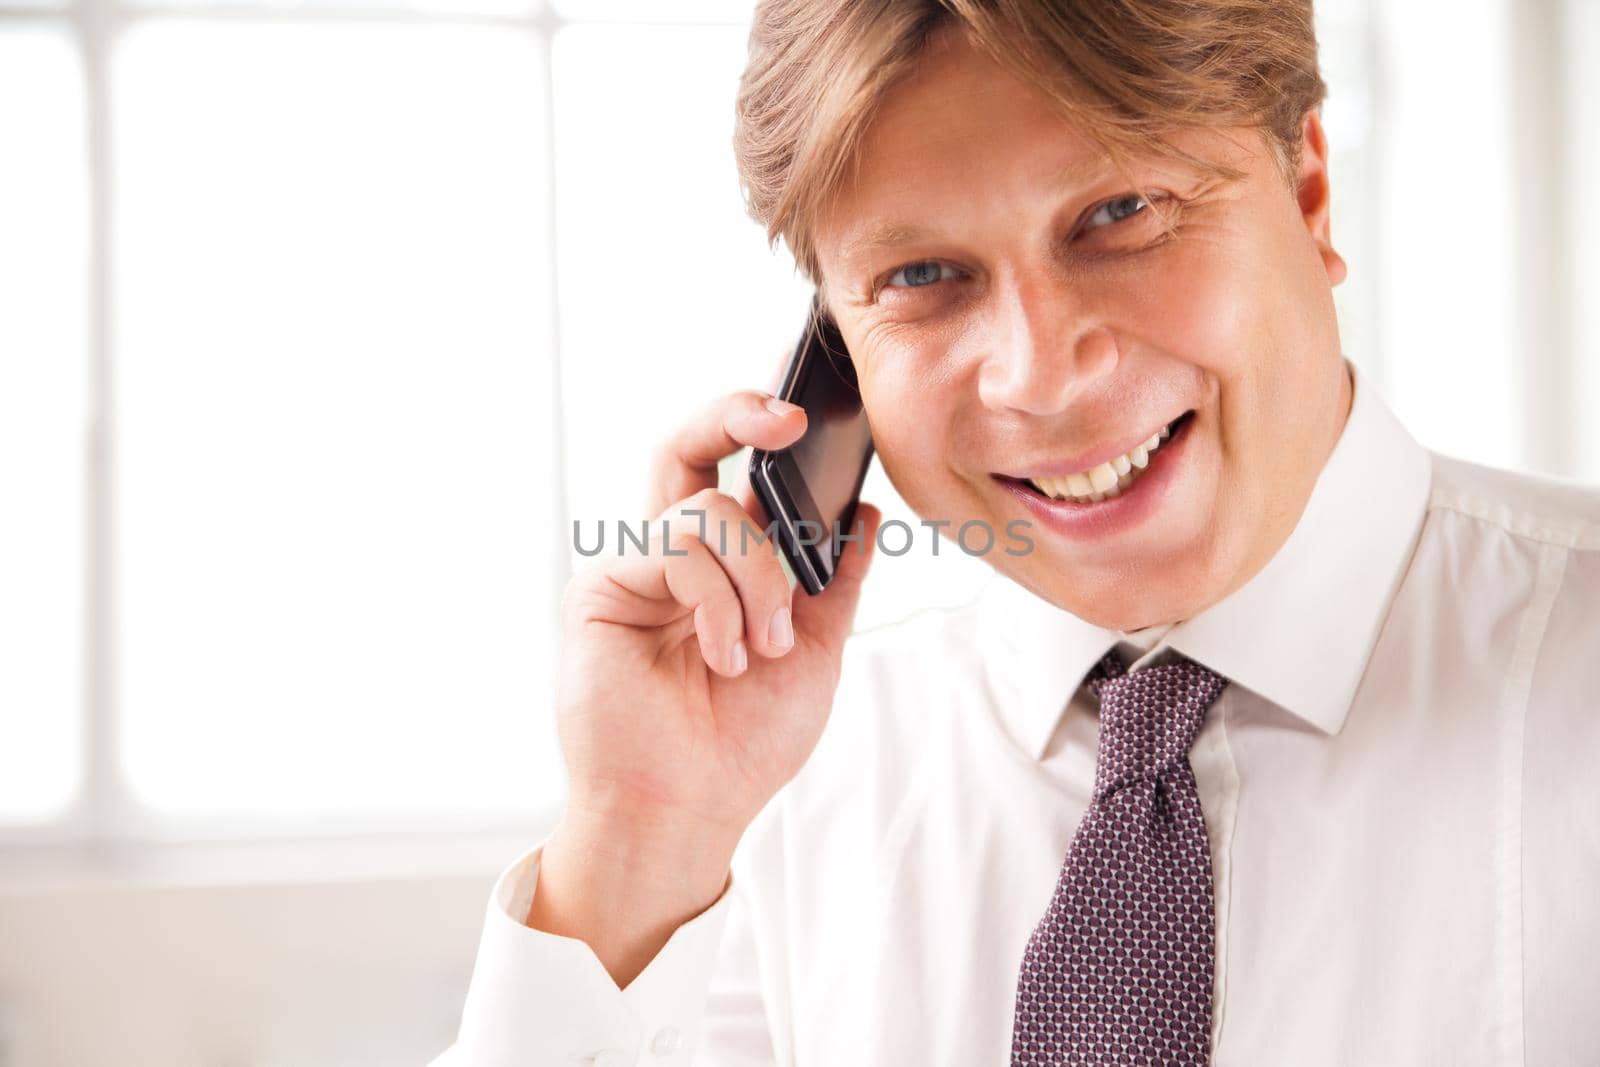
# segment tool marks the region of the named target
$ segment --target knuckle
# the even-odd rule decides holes
[[[740,598],[730,585],[724,582],[714,589],[708,592],[702,601],[705,610],[710,618],[725,625],[731,631],[737,632],[742,629],[743,606]]]
[[[676,528],[663,538],[662,542],[667,552],[673,556],[680,557],[690,554],[699,548],[702,542],[697,531],[693,527],[685,529],[681,528]]]
[[[761,579],[774,601],[787,601],[790,591],[787,577],[777,556],[766,552],[758,553]]]
[[[564,586],[560,597],[559,614],[564,626],[577,626],[589,621],[597,603],[597,588],[604,579],[604,570],[602,566],[593,564],[575,573]]]
[[[651,450],[649,462],[652,482],[657,486],[666,485],[678,466],[678,452],[671,441],[658,444]]]
[[[716,487],[706,487],[696,492],[684,500],[680,506],[682,508],[691,508],[709,513],[721,509],[722,501],[730,499]]]
[[[649,455],[654,467],[659,470],[667,467],[676,457],[678,450],[678,442],[682,432],[672,432],[655,438],[649,451]]]
[[[564,586],[561,594],[559,608],[561,617],[565,620],[571,621],[576,617],[580,600],[579,586],[584,579],[579,575],[575,574]]]

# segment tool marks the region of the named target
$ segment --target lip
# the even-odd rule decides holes
[[[1197,412],[1185,420],[1151,457],[1146,471],[1116,498],[1097,502],[1082,502],[1048,498],[1008,476],[993,476],[996,482],[1020,501],[1045,528],[1073,540],[1092,541],[1123,533],[1137,526],[1157,510],[1180,473],[1194,425],[1199,418]]]
[[[1018,479],[1060,478],[1075,473],[1086,472],[1117,457],[1127,453],[1184,415],[1188,409],[1154,426],[1153,430],[1110,446],[1104,446],[1093,451],[1048,464],[1017,471],[1004,471],[998,473],[1005,478]]]

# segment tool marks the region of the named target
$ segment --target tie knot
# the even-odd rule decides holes
[[[1098,749],[1095,792],[1099,798],[1123,784],[1157,774],[1185,760],[1208,710],[1228,683],[1225,678],[1186,657],[1129,673],[1114,649],[1101,659],[1088,678],[1088,688],[1100,700]]]

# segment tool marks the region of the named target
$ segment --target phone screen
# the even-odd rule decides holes
[[[811,358],[807,361],[790,401],[804,408],[808,420],[807,431],[790,451],[822,521],[831,529],[834,522],[848,523],[859,489],[863,455],[871,449],[871,433],[862,404],[853,364],[846,354],[844,344],[831,320],[822,322]]]
[[[814,303],[805,328],[785,371],[778,397],[800,406],[807,412],[807,428],[801,439],[788,448],[774,452],[754,450],[750,466],[751,485],[778,529],[780,546],[792,572],[808,593],[820,593],[831,579],[846,536],[852,536],[855,506],[873,451],[870,428],[862,403],[853,366],[837,327]]]

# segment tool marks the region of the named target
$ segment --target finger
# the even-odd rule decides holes
[[[602,577],[615,589],[639,599],[636,604],[612,605],[607,618],[627,625],[662,626],[690,614],[702,659],[715,672],[732,677],[744,672],[748,664],[742,605],[727,573],[698,535],[698,524],[691,519],[668,517],[650,525],[646,552],[619,560],[605,568]]]
[[[737,677],[748,667],[748,652],[744,634],[744,617],[738,595],[726,572],[706,545],[696,537],[674,536],[674,549],[684,554],[668,556],[664,562],[665,580],[673,598],[692,610],[696,636],[702,658],[711,669],[727,677]]]
[[[794,644],[790,587],[773,545],[734,499],[725,494],[707,490],[685,502],[685,509],[691,507],[704,511],[705,532],[702,537],[729,578],[742,604],[747,645],[762,656],[775,657],[785,654]]]
[[[860,535],[861,541],[847,543],[841,553],[833,576],[821,594],[794,598],[793,615],[797,638],[816,640],[835,653],[840,649],[850,632],[859,602],[861,585],[873,558],[878,528],[882,517],[878,509],[862,502],[857,508],[850,533]]]
[[[788,447],[801,437],[807,425],[803,409],[757,391],[743,391],[719,399],[706,407],[677,432],[658,450],[647,514],[656,516],[673,504],[700,491],[717,487],[717,465],[723,458],[746,446],[772,450]]]
[[[740,482],[733,495],[740,508],[749,516],[749,520],[763,531],[772,519],[756,495],[747,470],[741,476]]]

